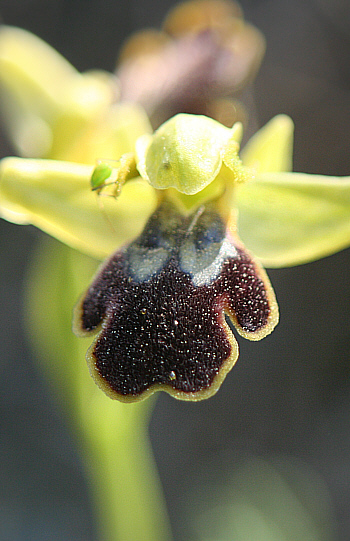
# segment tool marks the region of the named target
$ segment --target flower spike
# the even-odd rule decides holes
[[[225,317],[231,321],[241,335],[252,340],[259,340],[271,332],[278,322],[278,310],[273,291],[264,270],[253,259],[234,235],[232,224],[227,227],[213,204],[201,207],[189,216],[182,216],[171,203],[165,201],[151,217],[140,237],[112,256],[99,270],[90,288],[76,307],[74,329],[79,336],[98,331],[97,336],[87,354],[90,371],[98,385],[110,396],[126,402],[138,401],[161,389],[179,399],[195,401],[210,397],[216,392],[238,358],[238,346]]]

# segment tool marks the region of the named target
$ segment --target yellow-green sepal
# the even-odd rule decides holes
[[[118,159],[123,153],[133,151],[135,140],[141,135],[152,131],[147,115],[138,104],[116,103],[117,84],[114,75],[101,71],[93,71],[81,74],[54,49],[38,37],[22,29],[6,26],[0,28],[0,62],[1,106],[5,125],[15,148],[21,156],[32,158],[45,158],[94,164],[98,158]]]
[[[240,237],[247,247],[268,267],[282,267],[302,264],[334,253],[350,245],[350,177],[331,177],[298,173],[264,173],[256,176],[255,180],[237,187],[236,202],[239,213],[238,226]]]
[[[79,135],[80,131],[97,118],[113,100],[113,76],[101,72],[81,74],[55,50],[38,37],[22,29],[3,25],[0,30],[0,81],[2,88],[1,104],[6,126],[15,147],[23,157],[47,157],[64,160],[64,153]]]
[[[138,177],[126,183],[118,198],[100,197],[90,189],[90,181],[93,170],[93,166],[50,160],[34,160],[18,158],[5,158],[0,163],[0,212],[6,219],[18,223],[31,223],[66,244],[98,259],[102,259],[125,243],[132,240],[140,234],[148,218],[155,209],[158,201],[156,192],[148,183]]]

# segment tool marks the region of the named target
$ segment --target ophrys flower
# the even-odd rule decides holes
[[[89,152],[85,163],[80,150],[73,158],[77,162],[7,158],[2,161],[0,191],[2,214],[8,219],[22,223],[33,223],[68,244],[100,259],[116,252],[102,267],[76,310],[75,330],[80,333],[99,332],[88,355],[91,371],[97,382],[109,395],[125,401],[139,400],[157,390],[164,389],[178,398],[196,400],[210,396],[217,390],[238,356],[238,349],[225,315],[242,335],[255,340],[266,336],[277,324],[278,310],[272,289],[261,265],[244,246],[256,252],[261,262],[276,266],[296,264],[329,254],[348,245],[350,241],[350,178],[339,179],[290,173],[292,124],[288,116],[277,117],[254,137],[243,150],[243,164],[238,155],[241,132],[239,123],[230,129],[207,117],[181,114],[171,118],[151,136],[148,123],[140,135],[141,112],[133,118],[136,124],[124,153],[108,145],[108,158],[120,162],[97,173],[91,163],[102,160],[103,138],[88,137],[90,144],[87,148],[82,143],[95,126],[97,134],[102,134],[106,115],[112,105],[107,102],[85,129],[74,132],[76,147]],[[105,185],[116,186],[115,198],[104,198],[105,211],[101,212],[96,193],[90,189],[90,178],[101,193]],[[125,143],[126,128],[119,135]],[[40,98],[42,88],[34,86]]]

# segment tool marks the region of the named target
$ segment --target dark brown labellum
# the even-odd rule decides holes
[[[165,390],[177,398],[197,401],[215,393],[238,357],[238,346],[224,316],[230,318],[239,333],[255,341],[267,335],[277,323],[278,313],[274,295],[265,272],[232,234],[213,205],[203,206],[190,216],[184,217],[169,203],[165,202],[153,214],[139,238],[115,254],[101,267],[92,284],[75,310],[75,330],[79,335],[99,331],[88,353],[88,359],[92,375],[107,394],[124,401],[136,401],[158,390]]]

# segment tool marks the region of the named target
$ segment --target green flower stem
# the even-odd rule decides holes
[[[122,403],[110,399],[96,386],[89,374],[84,355],[92,339],[75,338],[71,328],[72,308],[89,283],[97,265],[96,261],[64,245],[46,237],[33,259],[27,290],[27,324],[31,340],[37,355],[39,365],[46,377],[50,391],[54,391],[66,414],[86,468],[87,480],[91,490],[92,503],[95,508],[96,518],[100,541],[169,541],[171,537],[161,489],[152,455],[148,434],[148,423],[154,400],[149,399],[137,404]]]
[[[133,429],[124,431],[116,435],[112,444],[109,438],[102,438],[97,442],[93,452],[85,452],[84,457],[87,471],[89,475],[92,496],[97,518],[101,541],[168,541],[171,537],[166,518],[166,514],[161,494],[161,489],[154,465],[148,438],[147,431],[144,426],[137,426],[133,425]]]

